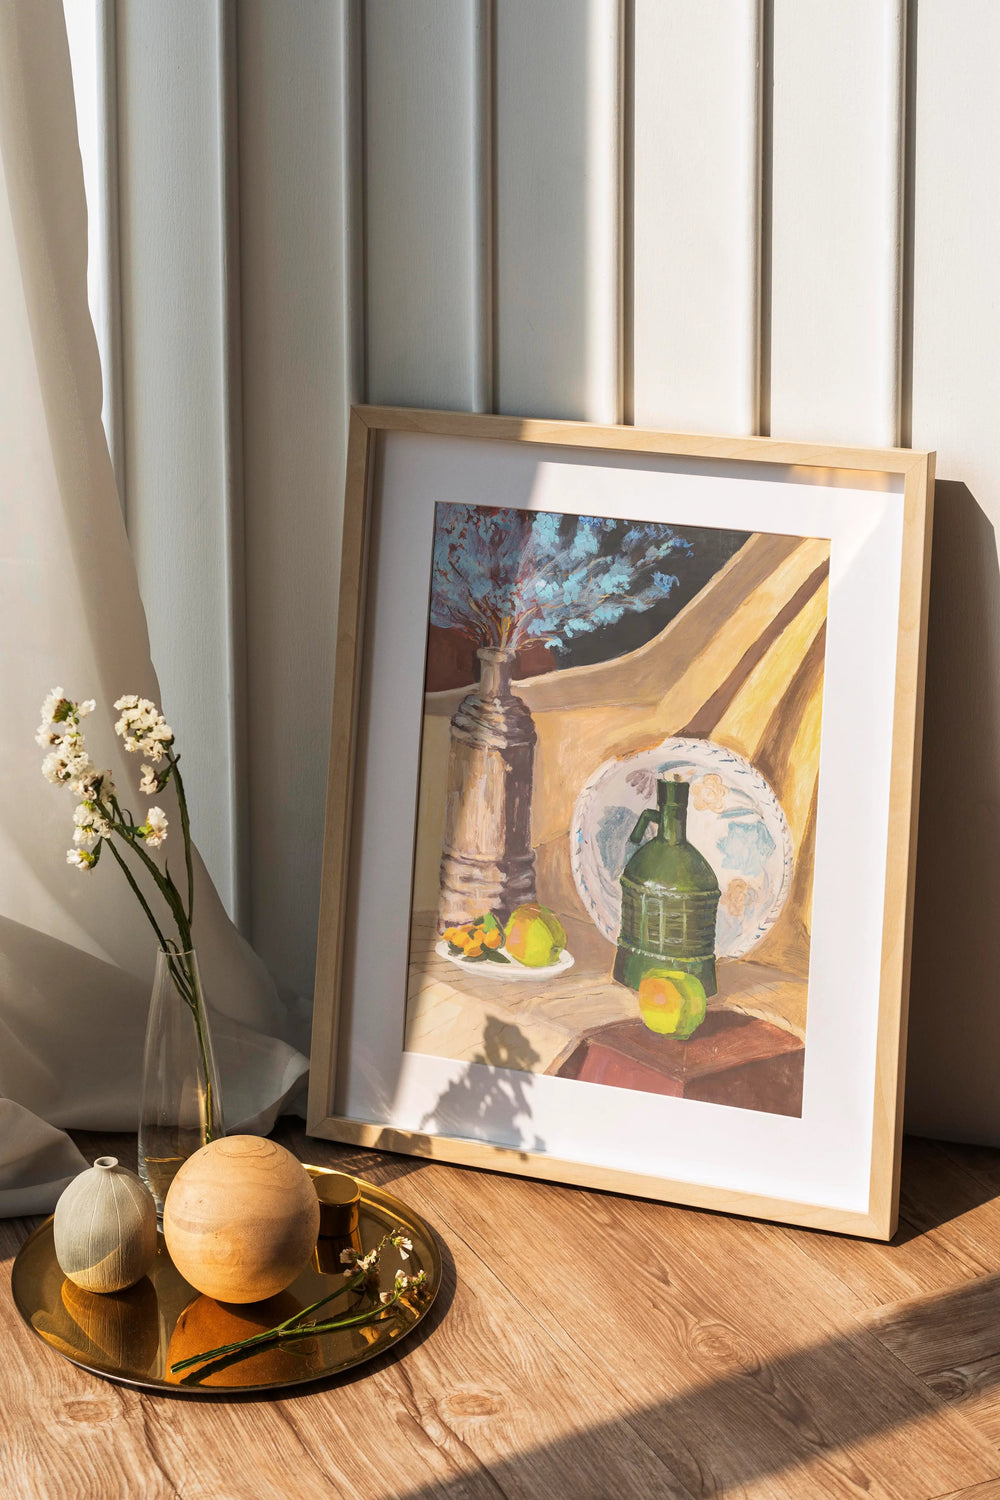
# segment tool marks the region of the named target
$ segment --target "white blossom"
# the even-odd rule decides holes
[[[49,781],[55,784],[67,784],[76,791],[79,784],[94,773],[93,764],[83,748],[83,738],[78,734],[70,734],[63,738],[58,748],[45,757],[42,764],[42,774]]]
[[[79,722],[81,718],[93,712],[96,706],[94,699],[86,700],[78,704],[65,697],[62,688],[58,687],[53,689],[43,702],[41,709],[41,723],[35,735],[36,743],[43,748],[58,745],[66,739],[79,736]]]
[[[79,727],[80,716],[91,712],[95,706],[92,699],[78,705],[63,695],[61,688],[55,688],[42,704],[42,722],[36,734],[36,743],[43,747],[53,747],[43,760],[42,775],[53,784],[65,784],[78,793],[90,778],[97,773],[86,751],[84,737]]]
[[[401,1259],[406,1260],[413,1248],[412,1240],[407,1237],[400,1232],[395,1232],[390,1238],[392,1244],[398,1251]]]
[[[393,1301],[408,1291],[423,1286],[426,1280],[425,1272],[421,1271],[415,1276],[407,1275],[403,1270],[398,1270],[395,1275],[393,1289],[389,1292],[380,1292],[380,1303],[385,1304]]]
[[[67,864],[83,873],[95,868],[104,842],[120,837],[134,849],[139,838],[152,850],[162,845],[168,835],[169,821],[162,807],[149,807],[145,822],[137,825],[130,811],[120,809],[111,770],[96,767],[88,752],[80,724],[97,708],[93,698],[77,702],[65,696],[61,687],[53,688],[42,705],[42,722],[36,733],[36,742],[47,752],[42,759],[42,773],[49,782],[67,787],[76,794],[77,802],[73,815],[73,847],[66,852]],[[141,791],[151,798],[175,778],[182,812],[185,806],[176,756],[172,753],[173,732],[153,701],[132,695],[118,699],[114,705],[120,716],[114,728],[130,752],[140,751],[147,763],[142,765]],[[189,937],[189,914],[182,910],[183,899],[167,875],[159,879],[175,916],[181,937]],[[186,851],[190,853],[186,825],[183,830]],[[156,766],[160,761],[167,762],[157,771]]]
[[[52,752],[42,761],[42,773],[46,780],[54,784],[59,784],[63,780],[62,772],[66,764],[62,756],[57,752]]]
[[[69,789],[85,800],[97,800],[97,789],[101,782],[101,774],[97,770],[88,756],[82,755],[74,762],[73,773],[68,781]]]
[[[157,763],[163,758],[165,746],[169,746],[174,737],[172,730],[151,700],[129,695],[116,701],[115,708],[122,714],[115,725],[115,732],[122,737],[127,751],[147,755],[152,762]]]
[[[166,839],[168,827],[168,820],[163,810],[157,807],[151,807],[147,815],[146,823],[138,830],[150,847],[159,847]]]
[[[62,720],[66,718],[67,710],[71,707],[70,700],[66,699],[62,687],[55,687],[43,701],[41,709],[41,718],[43,723],[51,721]]]
[[[90,849],[99,838],[109,838],[112,834],[111,826],[95,807],[87,802],[83,802],[74,811],[74,821],[76,828],[73,841]]]
[[[100,801],[108,802],[117,795],[110,768],[98,772],[92,765],[88,771],[70,783],[72,789],[84,802],[95,803]]]

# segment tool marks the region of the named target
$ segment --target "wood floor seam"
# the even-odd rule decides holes
[[[553,1344],[571,1357],[582,1371],[593,1374],[595,1366],[593,1352],[586,1349],[574,1338],[572,1333],[553,1313],[554,1327],[539,1318],[536,1304],[525,1299],[521,1289],[514,1280],[503,1275],[500,1267],[488,1262],[469,1237],[448,1217],[446,1208],[440,1206],[435,1210],[438,1226],[460,1241],[503,1286],[506,1291]],[[681,1477],[663,1454],[651,1447],[628,1413],[620,1413],[618,1420],[628,1427],[635,1439],[670,1475],[677,1488],[677,1500],[700,1500],[700,1495],[690,1490]],[[612,1383],[611,1389],[624,1398],[628,1393]],[[557,1331],[563,1338],[556,1338]]]
[[[1000,1500],[1000,1480],[988,1480],[980,1484],[957,1491],[952,1490],[944,1494],[927,1497],[927,1500]]]
[[[165,1469],[152,1433],[151,1411],[148,1398],[139,1392],[137,1399],[137,1407],[147,1450],[154,1466],[168,1488],[167,1493],[177,1500],[183,1500],[183,1496],[177,1488],[172,1477]]]
[[[943,1396],[929,1384],[925,1375],[912,1369],[898,1353],[882,1341],[876,1331],[874,1335],[890,1358],[895,1362],[924,1388],[932,1405],[943,1411],[947,1411],[952,1422],[968,1428],[971,1445],[985,1441],[988,1445],[987,1452],[992,1452],[995,1465],[995,1472],[984,1479],[981,1483],[989,1483],[996,1479],[1000,1479],[1000,1452],[979,1428],[974,1420],[955,1403]],[[928,1500],[936,1500],[936,1497],[928,1497]]]

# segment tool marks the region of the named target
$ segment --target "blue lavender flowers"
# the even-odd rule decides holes
[[[678,581],[666,568],[669,558],[693,553],[690,543],[665,524],[459,504],[438,504],[432,570],[431,622],[438,627],[459,630],[479,646],[519,648],[532,639],[563,651],[573,638],[619,622],[626,613],[642,613],[667,595]]]

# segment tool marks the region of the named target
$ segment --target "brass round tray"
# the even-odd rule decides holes
[[[85,1292],[66,1280],[55,1259],[52,1217],[39,1226],[18,1250],[12,1273],[12,1296],[23,1320],[42,1341],[82,1369],[116,1382],[151,1391],[178,1395],[266,1393],[329,1377],[375,1357],[397,1344],[425,1317],[441,1284],[442,1264],[434,1234],[425,1221],[388,1192],[358,1179],[360,1194],[358,1229],[339,1239],[321,1237],[312,1261],[287,1290],[263,1302],[241,1305],[221,1304],[195,1291],[175,1269],[160,1233],[156,1258],[148,1277],[125,1292],[104,1295]],[[379,1322],[294,1340],[171,1374],[169,1366],[195,1354],[231,1343],[272,1328],[334,1290],[344,1279],[338,1255],[345,1247],[366,1254],[390,1231],[401,1230],[412,1242],[413,1249],[405,1263],[390,1245],[381,1253],[380,1289],[389,1290],[399,1268],[411,1274],[424,1270],[427,1283],[420,1296],[405,1295]],[[346,1297],[318,1311],[316,1318],[331,1317],[349,1309],[356,1298]],[[325,1169],[308,1168],[314,1179],[326,1175]]]

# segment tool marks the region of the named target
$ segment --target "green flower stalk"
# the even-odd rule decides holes
[[[148,797],[157,797],[172,783],[177,799],[184,847],[185,877],[182,891],[170,875],[168,862],[161,868],[149,851],[161,848],[168,835],[168,819],[160,806],[150,806],[141,822],[122,806],[109,769],[99,770],[88,755],[81,723],[95,708],[94,700],[73,701],[57,686],[43,702],[36,743],[47,751],[41,773],[53,784],[65,786],[80,799],[74,813],[73,847],[67,852],[67,862],[85,874],[95,869],[106,846],[142,907],[165,954],[179,994],[192,1011],[206,1082],[206,1113],[211,1140],[212,1097],[202,1011],[194,969],[191,963],[194,883],[189,811],[173,733],[153,701],[133,695],[122,696],[114,705],[120,716],[114,727],[127,752],[144,756],[139,790]],[[143,868],[166,903],[168,917],[162,926],[138,882],[133,866]],[[177,931],[176,939],[163,930],[172,922]]]
[[[345,1265],[345,1281],[329,1294],[297,1312],[273,1328],[232,1343],[207,1350],[171,1364],[169,1373],[176,1374],[195,1366],[223,1362],[227,1364],[237,1358],[249,1356],[264,1347],[378,1322],[391,1315],[392,1310],[407,1293],[421,1298],[427,1294],[427,1279],[424,1270],[412,1276],[398,1270],[391,1291],[379,1291],[379,1267],[381,1254],[388,1244],[394,1246],[405,1261],[413,1245],[399,1230],[383,1237],[378,1246],[360,1259],[353,1250],[345,1250],[340,1257]],[[363,1301],[335,1317],[317,1320],[313,1315],[329,1303],[352,1292],[358,1294]]]

